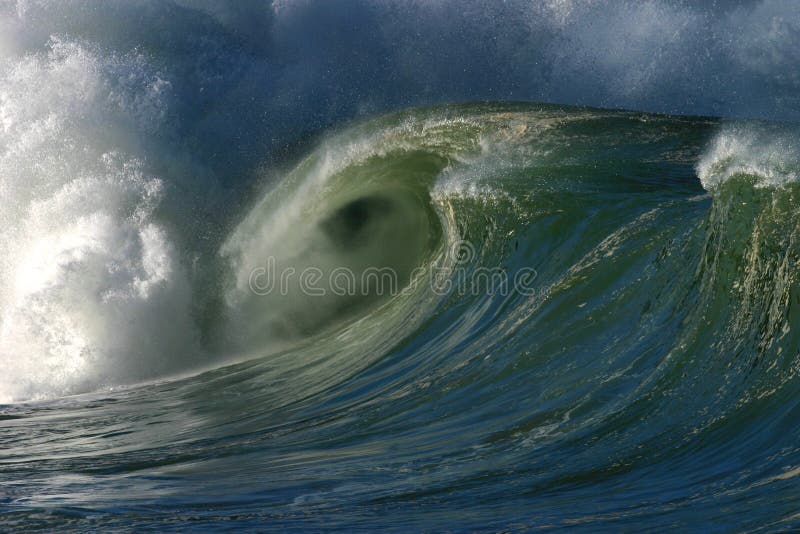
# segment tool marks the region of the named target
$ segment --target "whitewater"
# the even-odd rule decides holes
[[[797,478],[800,470],[800,181],[799,18],[791,3],[772,0],[706,7],[680,2],[511,2],[501,5],[398,2],[240,2],[59,2],[2,0],[0,15],[0,528],[18,530],[162,530],[240,528],[281,530],[522,530],[563,527],[579,530],[657,529],[783,531],[800,527]]]

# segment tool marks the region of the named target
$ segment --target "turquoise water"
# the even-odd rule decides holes
[[[518,530],[559,527],[581,530],[787,530],[798,527],[800,316],[799,153],[797,131],[790,125],[527,104],[470,104],[415,109],[352,125],[323,137],[265,193],[253,193],[208,253],[200,254],[182,282],[157,229],[174,227],[157,208],[122,209],[139,243],[85,229],[104,220],[90,218],[45,243],[60,250],[57,272],[45,273],[41,287],[19,280],[6,338],[23,354],[37,338],[64,342],[34,374],[26,366],[7,366],[0,420],[0,521],[6,529],[209,529],[244,527],[278,530]],[[123,283],[90,308],[96,278],[70,278],[115,261]],[[69,338],[56,327],[99,312],[110,318]],[[270,276],[318,268],[322,277],[303,287],[296,277],[269,290]],[[105,349],[139,341],[136,365],[103,356]],[[395,289],[361,276],[371,267],[394,273]],[[163,306],[191,294],[189,320]],[[127,283],[125,256],[131,248],[145,251]],[[353,288],[330,277],[337,267],[352,273]],[[35,329],[39,312],[48,314],[52,330]],[[142,175],[134,192],[153,188]],[[114,298],[133,287],[122,305]],[[68,305],[90,307],[83,316]]]

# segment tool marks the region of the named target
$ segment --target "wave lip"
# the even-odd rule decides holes
[[[758,187],[779,186],[798,181],[800,177],[800,134],[790,126],[778,125],[750,124],[730,124],[723,127],[713,140],[696,167],[697,173],[704,188],[708,191],[715,190],[735,175],[746,175],[754,177]]]

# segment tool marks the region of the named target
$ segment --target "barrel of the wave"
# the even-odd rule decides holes
[[[445,162],[439,155],[423,150],[410,154],[404,150],[384,150],[390,133],[381,132],[376,136],[368,131],[352,133],[357,139],[331,140],[298,165],[278,188],[265,195],[250,212],[221,249],[227,266],[224,331],[219,338],[228,349],[265,353],[361,317],[404,292],[418,271],[434,259],[442,245],[441,219],[432,206],[428,189]],[[362,147],[363,153],[352,162],[352,144],[356,142],[378,145]]]

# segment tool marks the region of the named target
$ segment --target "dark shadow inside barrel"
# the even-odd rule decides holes
[[[372,224],[384,217],[390,217],[395,207],[390,199],[377,195],[372,195],[354,200],[343,206],[319,223],[322,230],[335,245],[345,249],[352,249],[365,241],[365,235]]]

